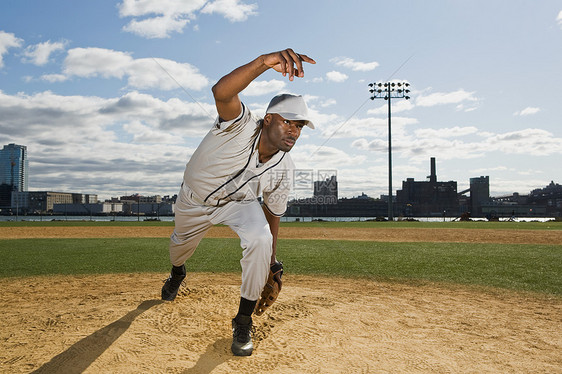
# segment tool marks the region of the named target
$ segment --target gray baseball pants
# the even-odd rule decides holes
[[[258,300],[268,277],[272,251],[273,237],[263,211],[258,201],[232,201],[221,207],[215,207],[204,205],[200,199],[184,184],[181,189],[175,205],[175,228],[170,240],[169,250],[171,263],[175,266],[181,266],[192,256],[201,240],[212,225],[221,224],[229,226],[240,238],[240,245],[243,250],[240,262],[242,270],[241,296],[249,300]]]

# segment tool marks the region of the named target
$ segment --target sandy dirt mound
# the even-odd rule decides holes
[[[75,373],[155,373],[426,373],[562,373],[562,299],[543,296],[526,295],[505,291],[484,291],[461,287],[442,287],[430,284],[413,285],[287,275],[282,294],[270,310],[260,317],[254,317],[256,350],[251,357],[234,357],[230,352],[231,335],[230,320],[237,309],[239,290],[239,275],[213,274],[188,274],[188,285],[174,302],[161,302],[158,295],[165,274],[129,274],[92,276],[63,276],[0,280],[1,293],[0,300],[0,361],[2,372]]]
[[[463,242],[529,244],[547,244],[562,245],[562,231],[532,230],[471,229],[439,229],[405,228],[337,228],[327,226],[318,228],[304,227],[281,227],[279,235],[280,239],[317,239],[340,240],[355,240],[393,242]],[[122,227],[99,226],[95,227],[6,227],[0,228],[0,238],[7,239],[30,238],[85,238],[108,237],[169,237],[173,229],[169,227],[148,226],[144,227]],[[229,227],[215,226],[208,232],[207,237],[235,238],[236,234]]]

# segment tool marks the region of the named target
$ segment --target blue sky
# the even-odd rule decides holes
[[[283,91],[305,95],[316,124],[316,130],[305,129],[291,154],[298,169],[337,172],[341,198],[365,193],[374,197],[388,193],[387,118],[385,100],[369,100],[368,82],[392,80],[408,81],[411,85],[411,100],[394,100],[392,109],[393,183],[395,191],[407,177],[426,181],[430,157],[436,157],[438,181],[457,180],[459,191],[468,187],[470,177],[489,175],[491,195],[524,194],[553,182],[562,183],[562,131],[560,127],[562,115],[562,3],[558,1],[411,1],[391,2],[369,1],[287,1],[279,2],[242,0],[42,1],[10,0],[0,3],[0,144],[27,144],[30,163],[30,189],[96,193],[102,198],[131,194],[177,194],[185,165],[216,116],[210,88],[221,76],[261,54],[290,47],[315,59],[318,64],[306,66],[304,78],[290,82],[275,71],[266,72],[240,96],[257,115],[262,115],[271,97]]]

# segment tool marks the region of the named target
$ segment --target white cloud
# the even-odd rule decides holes
[[[562,154],[562,139],[554,137],[554,135],[548,131],[540,129],[530,129],[532,128],[518,131],[510,132],[502,134],[496,134],[487,138],[485,142],[487,146],[491,150],[495,150],[510,154],[518,154],[540,156],[545,156],[555,154]]]
[[[269,81],[255,81],[251,82],[247,88],[241,92],[246,96],[258,96],[266,94],[277,93],[284,89],[287,84],[283,81],[273,79]]]
[[[371,71],[375,69],[379,66],[379,62],[358,62],[351,58],[347,57],[338,57],[330,60],[330,61],[338,66],[342,66],[350,69],[354,71]]]
[[[123,27],[123,30],[140,36],[149,39],[164,38],[168,38],[172,32],[182,33],[183,29],[190,20],[176,16],[164,15],[162,16],[154,17],[141,20],[132,19],[128,24]]]
[[[31,171],[30,188],[34,190],[55,188],[66,191],[95,193],[101,191],[117,196],[127,191],[149,194],[177,194],[185,163],[197,144],[211,126],[216,113],[213,105],[188,103],[177,99],[161,100],[145,94],[131,92],[119,97],[108,99],[96,97],[58,95],[48,91],[30,95],[9,95],[0,91],[0,144],[11,142],[27,145]]]
[[[560,11],[556,19],[557,23],[562,27],[562,11]]]
[[[513,168],[509,168],[505,166],[497,166],[495,167],[491,167],[479,168],[470,170],[470,173],[476,175],[485,175],[488,173],[498,171],[508,171],[513,173],[517,171]]]
[[[411,110],[415,107],[413,103],[409,100],[404,100],[395,100],[391,102],[391,110],[393,114]],[[388,104],[384,104],[377,108],[368,110],[367,113],[371,115],[387,115],[388,111]]]
[[[118,5],[120,17],[134,17],[129,23],[123,27],[123,30],[133,33],[146,38],[169,38],[173,32],[181,33],[189,22],[196,19],[198,10],[204,14],[211,14],[216,13],[220,14],[232,22],[236,22],[245,21],[249,16],[256,15],[257,5],[241,3],[240,0],[217,0],[210,2],[203,0],[124,0]]]
[[[140,144],[179,144],[183,143],[183,138],[175,135],[171,133],[164,132],[152,127],[144,125],[141,121],[132,121],[122,126],[125,131],[133,136],[132,142]]]
[[[335,139],[342,138],[350,138],[366,136],[367,137],[380,137],[384,136],[387,122],[385,119],[373,118],[366,118],[362,119],[354,117],[346,120],[340,117],[337,121],[332,121],[321,128],[322,137]]]
[[[342,123],[342,118],[335,114],[327,113],[322,112],[317,110],[314,106],[309,106],[309,114],[316,128],[315,133],[315,137],[318,132],[323,131],[326,127],[330,126],[335,123]]]
[[[158,58],[136,59],[127,72],[129,76],[128,81],[129,86],[136,88],[158,88],[164,90],[170,90],[180,88],[200,90],[208,85],[209,81],[205,76],[201,75],[196,67],[187,63],[180,63],[170,60]]]
[[[117,98],[107,99],[96,97],[58,95],[48,91],[31,95],[7,95],[0,92],[0,124],[0,133],[51,141],[58,139],[72,143],[85,134],[89,136],[107,127],[116,126],[133,121],[141,121],[145,125],[153,128],[184,134],[181,136],[200,136],[204,134],[216,116],[214,105],[187,103],[175,98],[165,101],[134,91]],[[52,129],[57,128],[57,133]]]
[[[514,115],[519,116],[525,116],[535,114],[539,112],[540,110],[540,108],[534,107],[528,107],[520,111],[516,111],[514,114]]]
[[[206,0],[123,0],[121,4],[118,5],[119,11],[119,15],[122,17],[137,17],[151,15],[155,14],[160,15],[166,14],[177,15],[191,15],[206,4]]]
[[[336,167],[349,166],[353,166],[363,162],[366,158],[364,155],[352,155],[339,148],[325,145],[324,146],[320,146],[312,144],[303,144],[299,145],[297,140],[297,146],[290,152],[297,168],[304,169],[335,169]]]
[[[474,92],[468,92],[462,89],[453,92],[445,93],[434,93],[424,96],[418,96],[416,100],[416,105],[424,107],[430,107],[438,105],[451,104],[458,104],[465,101],[473,102],[479,100],[474,96]]]
[[[476,110],[477,108],[476,106],[472,106],[475,104],[475,101],[471,102],[471,105],[468,106],[463,103],[457,105],[456,108],[458,111],[471,112]]]
[[[320,107],[324,108],[330,106],[336,105],[337,103],[338,102],[334,99],[327,99],[319,103]]]
[[[459,137],[478,133],[478,129],[472,126],[464,127],[460,127],[456,126],[451,128],[431,129],[421,129],[415,130],[414,134],[416,138],[446,138]]]
[[[387,134],[388,122],[386,118],[371,118],[350,118],[344,121],[340,118],[331,121],[324,125],[321,130],[324,137],[334,138],[375,137],[386,138]],[[413,125],[418,123],[417,119],[413,118],[396,116],[392,118],[392,130],[394,135],[402,134],[407,126]]]
[[[346,74],[336,71],[331,71],[327,73],[326,72],[326,76],[329,81],[337,82],[339,83],[343,82],[348,79],[348,76]]]
[[[473,127],[454,127],[441,129],[420,129],[415,131],[413,135],[406,132],[400,136],[393,136],[393,152],[399,153],[401,157],[415,162],[433,157],[445,160],[455,159],[460,160],[485,157],[492,152],[499,152],[506,155],[515,154],[535,156],[547,156],[555,154],[562,154],[562,139],[554,137],[552,133],[539,129],[528,129],[500,134],[484,133]],[[351,142],[352,147],[363,151],[380,152],[387,152],[388,142],[382,136],[372,140],[367,140],[364,136]],[[480,135],[475,140],[472,135]]]
[[[158,58],[152,58],[134,59],[129,53],[99,48],[76,48],[68,51],[64,64],[63,75],[53,74],[43,76],[42,78],[51,82],[64,80],[74,76],[89,78],[95,77],[114,78],[121,79],[127,76],[128,86],[138,89],[144,89],[155,88],[163,90],[172,90],[181,87],[187,89],[199,90],[207,86],[209,82],[207,78],[199,73],[198,69],[187,63],[180,63],[170,60]]]
[[[12,33],[7,33],[3,31],[0,31],[0,68],[4,67],[3,59],[3,55],[6,54],[9,48],[18,48],[24,43],[23,39],[18,38]]]
[[[42,76],[41,75],[41,79],[51,83],[60,82],[66,81],[68,78],[69,77],[63,74],[46,74]],[[31,79],[28,80],[31,81]]]
[[[248,16],[257,15],[256,8],[257,10],[257,4],[246,4],[242,3],[238,0],[216,0],[206,4],[204,8],[203,8],[200,13],[209,14],[217,13],[223,15],[227,19],[232,22],[239,22],[247,20]]]
[[[65,42],[53,42],[49,41],[26,47],[24,51],[24,62],[29,62],[36,65],[41,66],[47,64],[52,53],[64,49],[67,43]]]
[[[68,76],[91,77],[101,76],[105,78],[122,78],[125,74],[127,70],[132,64],[133,60],[129,53],[99,48],[76,48],[69,50],[64,62],[64,74]]]

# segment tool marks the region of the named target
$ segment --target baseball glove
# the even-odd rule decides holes
[[[269,274],[268,279],[262,292],[261,296],[256,305],[254,313],[259,316],[263,314],[276,300],[282,287],[281,277],[283,273],[283,266],[281,262],[276,262],[275,264],[271,265]]]

